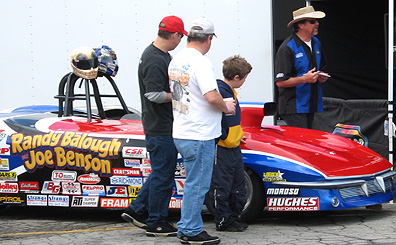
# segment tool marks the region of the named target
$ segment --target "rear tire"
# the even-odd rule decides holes
[[[264,208],[266,203],[265,193],[263,183],[257,174],[253,171],[251,169],[245,168],[245,181],[247,200],[245,206],[241,215],[241,220],[245,222],[249,222],[254,220],[260,215]],[[206,195],[205,204],[209,212],[214,216],[215,212],[213,193],[209,191]]]

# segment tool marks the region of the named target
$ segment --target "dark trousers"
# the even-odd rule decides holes
[[[280,116],[284,119],[285,123],[286,121],[287,126],[298,127],[303,128],[312,129],[312,127],[314,119],[314,113],[296,113],[294,114],[284,114]]]
[[[244,167],[241,150],[239,146],[235,148],[225,148],[217,145],[216,154],[217,154],[213,172],[211,187],[211,193],[213,193],[215,204],[215,218],[214,220],[217,226],[227,226],[233,222],[238,221],[241,214],[246,203],[247,198],[246,197],[245,182]]]

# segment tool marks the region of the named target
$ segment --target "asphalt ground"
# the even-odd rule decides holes
[[[249,224],[249,228],[243,232],[216,232],[212,216],[208,214],[203,214],[204,220],[204,228],[209,234],[219,236],[222,240],[221,244],[367,244],[396,244],[396,204],[384,204],[381,209],[374,209],[360,208],[335,212],[331,211],[317,212],[265,212],[258,214],[257,220]],[[142,229],[136,227],[120,218],[121,210],[107,210],[37,207],[21,207],[13,206],[0,211],[0,244],[77,244],[81,245],[86,244],[180,244],[178,238],[147,237]],[[170,221],[175,223],[179,220],[178,212],[171,212]]]

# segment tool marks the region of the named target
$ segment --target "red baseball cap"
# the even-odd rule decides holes
[[[178,32],[182,33],[187,36],[188,34],[188,32],[184,30],[184,25],[183,20],[176,16],[167,16],[162,19],[159,25],[159,29],[163,31],[171,32],[173,33]]]

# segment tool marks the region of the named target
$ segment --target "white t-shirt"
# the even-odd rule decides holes
[[[169,78],[172,95],[173,114],[174,118],[173,127],[173,137],[181,139],[202,140],[208,140],[216,138],[221,135],[221,124],[222,112],[212,107],[203,96],[208,92],[218,89],[216,80],[214,74],[214,70],[211,61],[205,56],[197,50],[193,48],[184,48],[173,58],[169,66]]]

